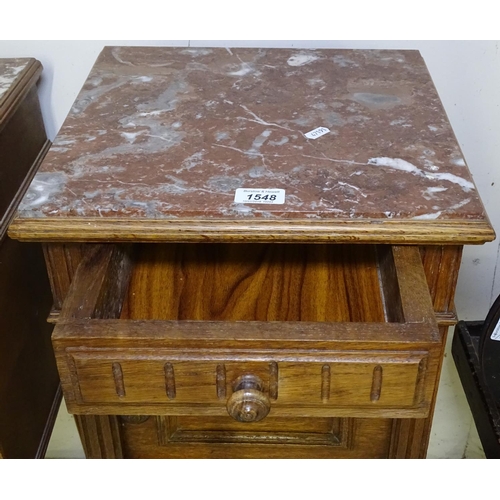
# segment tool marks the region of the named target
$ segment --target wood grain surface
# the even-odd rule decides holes
[[[105,357],[111,369],[103,375],[112,379],[112,362],[119,362],[122,369],[126,399],[128,365],[137,375],[137,361],[150,369],[156,362],[163,372],[158,379],[161,394],[168,402],[172,419],[190,419],[192,432],[175,434],[184,437],[156,447],[158,433],[163,427],[152,417],[142,417],[165,412],[157,402],[125,403],[123,397],[119,403],[75,404],[82,440],[89,440],[96,423],[86,424],[87,418],[117,418],[108,414],[126,414],[140,420],[141,426],[120,420],[119,433],[107,435],[108,445],[123,448],[124,457],[193,457],[198,456],[255,457],[270,456],[269,442],[281,439],[280,446],[273,449],[276,457],[302,456],[307,457],[390,456],[394,458],[415,458],[425,456],[437,386],[446,327],[441,327],[438,335],[432,326],[433,317],[431,299],[443,314],[449,314],[455,278],[444,275],[443,270],[459,260],[461,247],[426,247],[420,249],[423,265],[417,248],[402,247],[395,252],[388,247],[366,248],[355,246],[321,248],[315,244],[308,255],[316,255],[316,270],[322,278],[333,273],[324,271],[339,258],[336,279],[341,281],[343,290],[356,272],[354,263],[363,256],[366,274],[382,278],[375,297],[378,320],[368,323],[335,322],[335,328],[325,331],[323,321],[278,321],[150,320],[156,315],[189,317],[199,310],[203,319],[222,314],[230,318],[228,302],[238,314],[249,310],[231,301],[229,289],[241,294],[243,282],[254,292],[258,304],[258,292],[251,285],[253,276],[266,276],[258,263],[267,262],[270,274],[277,269],[276,255],[286,255],[287,249],[278,249],[263,260],[263,245],[237,245],[243,255],[242,260],[253,262],[244,274],[238,274],[233,262],[230,272],[217,271],[217,245],[208,245],[211,257],[203,261],[209,276],[230,287],[219,298],[227,306],[213,309],[201,293],[192,298],[202,304],[197,308],[189,304],[189,294],[184,295],[187,305],[174,300],[174,306],[168,304],[173,295],[169,287],[181,293],[185,282],[209,283],[209,290],[217,287],[202,279],[203,269],[189,264],[188,255],[196,255],[196,249],[183,245],[168,249],[158,245],[136,246],[132,256],[133,265],[121,319],[59,321],[55,340],[62,364],[68,365],[67,348],[89,360],[96,352]],[[254,430],[230,434],[231,420],[224,407],[226,399],[232,394],[230,383],[245,368],[270,380],[272,354],[293,355],[293,365],[318,366],[316,384],[318,401],[328,401],[335,392],[331,364],[318,359],[318,353],[330,349],[333,344],[347,357],[350,349],[357,360],[367,359],[368,352],[391,349],[393,353],[412,352],[428,352],[427,359],[418,365],[413,401],[428,401],[427,407],[374,407],[371,398],[375,367],[382,366],[382,396],[384,384],[384,369],[379,357],[372,366],[366,394],[371,406],[303,406],[301,410],[308,418],[297,420],[297,405],[280,405],[279,416],[273,412],[261,422],[281,422],[267,434],[265,443],[250,447],[248,440]],[[213,377],[209,384],[216,404],[195,405],[168,398],[163,365],[170,362],[175,383],[179,384],[177,364],[186,365],[197,358],[203,372],[210,364]],[[306,433],[314,419],[331,418],[332,410],[337,418],[355,417],[348,433],[352,443],[352,451],[319,444],[288,447],[286,437],[295,424]],[[76,263],[95,251],[91,244],[83,254],[79,244],[48,245],[47,251],[57,276],[67,276],[55,289],[56,296],[64,298],[74,277]],[[73,364],[72,375],[66,378],[67,400],[77,402],[78,374]],[[135,299],[133,287],[139,287],[146,295],[149,286],[157,289],[152,300]],[[421,271],[411,274],[412,279],[398,281],[406,266],[414,267],[418,262]],[[213,440],[201,429],[208,418],[214,422]],[[324,366],[329,367],[331,384],[327,394],[324,388]],[[427,299],[414,301],[414,279]],[[344,269],[341,264],[344,254],[350,255],[353,270]],[[326,314],[322,308],[314,308],[314,319]],[[282,376],[278,358],[278,402]],[[253,311],[267,317],[267,309],[254,307]],[[424,324],[418,321],[418,309],[423,307]],[[237,255],[238,250],[229,249],[220,256]],[[302,277],[303,271],[298,264],[292,274]],[[367,409],[378,418],[365,420]],[[401,323],[408,314],[416,323]],[[128,320],[132,311],[140,319]],[[113,254],[114,245],[104,245]],[[391,297],[390,308],[383,304]],[[428,414],[427,418],[410,418]],[[96,298],[101,294],[90,291]]]
[[[51,295],[41,245],[37,243],[22,244],[7,237],[8,226],[18,206],[50,145],[46,135],[37,94],[36,84],[42,70],[41,63],[33,59],[0,59],[0,326],[0,458],[44,458],[61,398],[58,374],[50,340],[52,328],[45,320],[51,306]]]
[[[266,220],[250,221],[232,221],[212,219],[207,222],[199,219],[183,220],[138,220],[111,217],[105,218],[65,217],[48,220],[34,218],[14,219],[9,229],[9,235],[13,238],[24,241],[61,242],[172,242],[223,242],[242,243],[246,242],[305,243],[357,243],[425,245],[449,245],[482,244],[495,239],[495,233],[488,221],[451,220],[446,222],[409,220],[403,222],[383,219],[319,221],[311,219],[275,222]]]

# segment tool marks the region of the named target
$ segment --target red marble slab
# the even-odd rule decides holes
[[[0,105],[6,97],[8,93],[22,78],[26,68],[32,60],[30,59],[25,59],[14,58],[10,59],[0,59]]]
[[[101,53],[19,209],[17,222],[27,219],[53,220],[87,218],[103,218],[135,220],[305,220],[340,221],[351,220],[450,221],[455,220],[488,221],[482,204],[427,68],[418,51],[392,50],[336,50],[131,47],[106,47]],[[285,204],[234,203],[237,188],[285,189]],[[323,126],[330,132],[311,140],[304,134]]]

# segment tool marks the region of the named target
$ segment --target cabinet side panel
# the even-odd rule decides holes
[[[53,297],[53,306],[55,311],[59,312],[67,294],[73,277],[79,264],[85,255],[85,245],[79,244],[61,244],[55,243],[53,244],[47,244],[43,245],[44,255]]]
[[[58,391],[59,379],[50,339],[52,327],[46,320],[51,304],[50,291],[40,245],[22,243],[6,238],[0,244],[0,437],[3,455],[7,458],[34,458],[39,455],[38,448],[46,446],[44,435],[49,436],[54,422],[52,412],[53,406],[59,404],[60,398]]]
[[[0,113],[0,458],[43,458],[55,419],[60,400],[59,380],[50,340],[52,326],[45,322],[51,306],[50,290],[40,244],[22,244],[7,237],[8,224],[49,146],[41,114],[35,83],[41,67],[37,62],[28,75],[19,94],[19,86],[2,100],[2,109]]]
[[[425,458],[429,441],[441,370],[448,329],[448,325],[457,321],[453,303],[460,265],[463,246],[425,246],[420,249],[424,269],[437,320],[440,326],[441,350],[439,357],[438,372],[430,410],[429,417],[424,419],[396,419],[393,423],[393,430],[389,458]]]
[[[428,284],[431,297],[437,316],[438,322],[445,321],[449,324],[456,320],[453,303],[460,265],[463,246],[423,246],[420,249],[424,270]]]

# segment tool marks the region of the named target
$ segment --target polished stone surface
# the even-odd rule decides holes
[[[486,220],[484,210],[429,73],[418,51],[260,49],[133,47],[108,47],[103,50],[20,207],[18,218],[102,217],[136,219],[306,219],[327,220],[352,219],[402,220]],[[285,190],[285,204],[234,202],[237,188]],[[309,132],[323,126],[327,131],[308,139]]]
[[[10,89],[21,79],[23,71],[31,61],[30,59],[0,59],[0,105]]]

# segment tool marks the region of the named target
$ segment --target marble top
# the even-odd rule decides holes
[[[132,220],[212,220],[241,221],[319,220],[333,223],[347,220],[408,221],[488,221],[482,203],[423,59],[418,51],[378,50],[122,47],[104,48],[18,210],[17,224],[26,219],[44,219],[47,223],[85,218]],[[237,189],[261,189],[284,190],[284,203],[250,203],[234,197]],[[322,133],[308,134],[322,126]]]
[[[6,97],[10,89],[13,88],[22,77],[23,72],[32,60],[33,59],[25,59],[15,58],[13,59],[0,59],[0,104]]]

